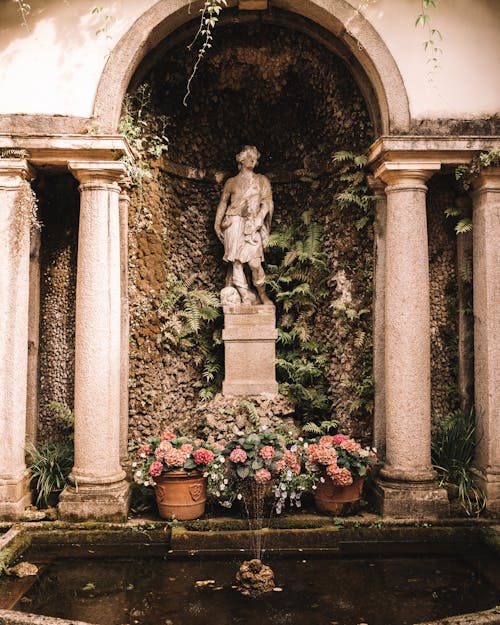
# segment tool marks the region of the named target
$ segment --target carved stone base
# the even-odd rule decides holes
[[[486,497],[486,509],[491,517],[500,518],[500,472],[491,469],[484,472],[474,470],[474,480],[483,491]]]
[[[29,471],[25,471],[18,481],[4,480],[0,479],[0,520],[16,520],[22,517],[26,507],[30,505],[32,496],[30,489],[30,476]]]
[[[89,485],[81,486],[77,489],[73,486],[67,486],[59,498],[58,510],[60,519],[75,521],[88,520],[92,519],[106,521],[125,521],[129,510],[130,492],[130,485],[124,480],[115,484],[109,485]]]
[[[274,396],[279,392],[275,374],[275,344],[277,337],[277,332],[275,322],[275,309],[273,305],[240,305],[238,306],[224,306],[224,324],[223,337],[225,348],[225,376],[221,393],[225,396],[253,396],[263,395]]]
[[[449,515],[449,503],[446,490],[437,486],[437,482],[393,482],[377,479],[374,485],[374,493],[379,510],[384,517],[407,518],[441,518]]]

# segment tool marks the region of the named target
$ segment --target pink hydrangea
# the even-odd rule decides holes
[[[350,486],[353,482],[353,478],[351,472],[346,468],[340,468],[336,463],[334,463],[326,468],[327,475],[333,480],[334,485],[341,486]]]
[[[185,443],[180,446],[180,450],[188,454],[190,454],[193,450],[194,449],[193,445],[192,445],[188,443]]]
[[[166,453],[168,453],[172,448],[172,444],[168,441],[164,440],[159,444],[154,453],[157,460],[164,460],[165,458]]]
[[[151,446],[148,444],[144,444],[136,452],[138,457],[145,458],[151,453]]]
[[[285,469],[286,465],[284,458],[282,458],[276,462],[277,470],[279,472],[283,471]]]
[[[319,443],[320,445],[328,447],[332,447],[334,443],[334,438],[333,436],[325,435],[320,438]]]
[[[308,446],[307,452],[310,461],[315,462],[317,461],[318,457],[319,444],[313,443]]]
[[[235,463],[244,463],[247,459],[247,455],[245,451],[240,447],[236,447],[231,453],[229,457],[230,461],[234,462]]]
[[[193,457],[194,461],[197,465],[210,464],[214,459],[214,455],[212,451],[204,448],[200,448],[193,453]]]
[[[180,449],[173,447],[165,453],[164,460],[165,464],[169,467],[183,467],[184,464],[187,458],[187,454]]]
[[[268,460],[272,459],[275,455],[275,451],[273,447],[269,445],[262,447],[259,453],[262,458]]]
[[[337,451],[332,447],[326,447],[322,445],[319,445],[316,454],[316,460],[321,464],[325,465],[329,465],[335,462],[338,456]]]
[[[214,444],[213,442],[213,446],[216,451],[221,452],[224,450],[224,446],[223,444],[219,442],[215,442]]]
[[[172,440],[176,438],[176,435],[170,431],[165,431],[160,437],[161,440],[164,441],[168,441]]]
[[[355,440],[351,439],[346,439],[348,440],[345,440],[340,443],[340,447],[350,453],[358,453],[362,449],[360,445]]]
[[[199,438],[196,438],[194,442],[197,447],[199,447],[203,444],[203,440]]]
[[[259,484],[263,484],[267,482],[271,479],[271,474],[267,469],[263,468],[259,469],[255,472],[255,481]]]
[[[153,461],[150,466],[149,470],[149,474],[154,477],[157,477],[161,475],[163,467],[162,463],[158,461]]]
[[[300,464],[295,453],[289,450],[286,450],[283,458],[286,466],[289,468],[297,475],[300,473]]]
[[[337,434],[332,437],[333,439],[333,443],[336,445],[340,445],[341,443],[349,438],[348,436],[341,434]]]

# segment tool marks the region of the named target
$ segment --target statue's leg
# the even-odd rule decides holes
[[[256,289],[262,304],[272,304],[272,302],[265,292],[265,273],[262,267],[261,261],[257,258],[258,259],[251,259],[248,263],[252,273],[252,282]]]
[[[243,304],[252,304],[253,300],[244,271],[243,264],[238,260],[233,261],[232,274],[232,281],[233,285],[237,290],[240,295]]]

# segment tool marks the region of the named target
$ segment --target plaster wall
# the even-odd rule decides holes
[[[97,3],[93,0],[73,0],[66,2],[55,0],[32,0],[30,13],[24,26],[15,2],[0,2],[0,114],[23,113],[91,117],[98,82],[110,52],[141,14],[156,3],[151,0],[107,0],[101,13],[91,13]],[[499,109],[500,77],[500,2],[492,0],[441,0],[437,9],[429,8],[431,24],[443,34],[442,53],[439,57],[439,68],[433,71],[422,44],[429,36],[424,28],[413,26],[421,8],[418,0],[348,0],[352,7],[353,31],[358,7],[379,33],[398,65],[408,94],[412,119],[476,118],[494,115]],[[292,1],[276,0],[277,5],[313,15],[317,9],[332,10],[332,6],[343,4],[335,0]],[[162,3],[174,12],[185,7],[187,21],[198,14],[196,7],[189,12],[186,0],[171,0]]]

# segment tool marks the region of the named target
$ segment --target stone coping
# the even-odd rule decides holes
[[[87,622],[63,619],[58,618],[20,612],[12,610],[0,610],[0,625],[94,625]]]

